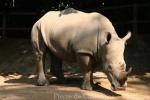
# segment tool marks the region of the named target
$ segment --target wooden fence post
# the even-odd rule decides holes
[[[135,3],[133,6],[133,32],[134,34],[138,34],[137,21],[137,13],[138,13],[137,9],[137,5]]]
[[[6,37],[6,12],[4,10],[2,13],[2,38]]]

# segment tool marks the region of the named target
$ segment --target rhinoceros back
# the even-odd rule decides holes
[[[111,23],[107,18],[100,14],[96,13],[86,13],[78,11],[76,13],[72,13],[66,14],[60,16],[61,11],[51,11],[46,14],[39,20],[36,23],[38,27],[41,32],[43,39],[48,48],[56,55],[60,57],[62,59],[76,59],[74,58],[75,56],[73,55],[79,52],[83,52],[90,53],[91,55],[95,53],[97,49],[97,34],[102,30],[107,30],[114,31],[114,29]],[[103,41],[102,38],[101,41]],[[108,30],[107,28],[108,26]]]

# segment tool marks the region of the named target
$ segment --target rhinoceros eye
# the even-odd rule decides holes
[[[112,68],[110,64],[108,67],[108,71],[111,72],[112,72]]]
[[[107,32],[107,39],[106,37],[107,41],[107,45],[110,41],[111,39],[111,33],[109,32]]]

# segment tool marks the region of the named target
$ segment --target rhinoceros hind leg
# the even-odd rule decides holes
[[[37,62],[36,60],[37,64],[37,77],[38,75],[37,80],[37,85],[40,86],[48,85],[48,81],[47,81],[44,71],[45,73],[45,52],[43,51],[38,51],[34,52],[36,53],[36,58]],[[44,48],[43,47],[43,49],[44,49]]]
[[[57,79],[56,83],[65,83],[65,80],[62,68],[62,60],[55,56],[56,55],[50,54],[51,58],[51,65],[50,70],[53,75],[57,77]]]
[[[46,78],[45,74],[44,70],[45,72],[45,58],[46,50],[46,46],[44,42],[43,38],[40,32],[37,28],[38,27],[33,27],[32,32],[32,34],[31,38],[33,49],[36,57],[35,61],[36,59],[37,66],[36,64],[37,68],[37,85],[39,86],[48,85],[48,82]]]

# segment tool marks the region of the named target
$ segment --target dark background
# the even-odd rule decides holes
[[[10,0],[1,0],[0,3],[0,31],[0,36],[14,37],[25,38],[29,38],[30,36],[30,31],[32,26],[36,21],[38,19],[44,14],[48,11],[53,10],[63,10],[63,9],[71,7],[85,12],[91,12],[95,11],[101,13],[110,19],[115,27],[116,30],[119,35],[125,35],[128,30],[130,30],[135,34],[147,34],[149,33],[150,15],[150,1],[148,0],[85,0],[35,0],[13,0],[16,1]],[[4,19],[4,15],[5,17],[5,26],[6,28],[5,33],[3,27]]]
[[[133,73],[140,74],[145,74],[146,72],[150,72],[149,60],[150,56],[150,39],[149,41],[150,34],[149,30],[150,26],[150,0],[14,0],[16,2],[12,2],[13,0],[0,0],[0,74],[8,73],[12,72],[23,73],[31,73],[35,70],[36,66],[34,61],[34,57],[30,40],[30,32],[33,24],[44,14],[48,11],[53,10],[62,10],[70,7],[86,12],[97,12],[101,13],[107,17],[113,24],[119,36],[123,38],[129,29],[132,33],[132,36],[127,45],[125,51],[125,60],[128,66],[134,67]],[[69,70],[73,68],[74,67],[69,67]],[[77,71],[77,68],[72,69]]]

